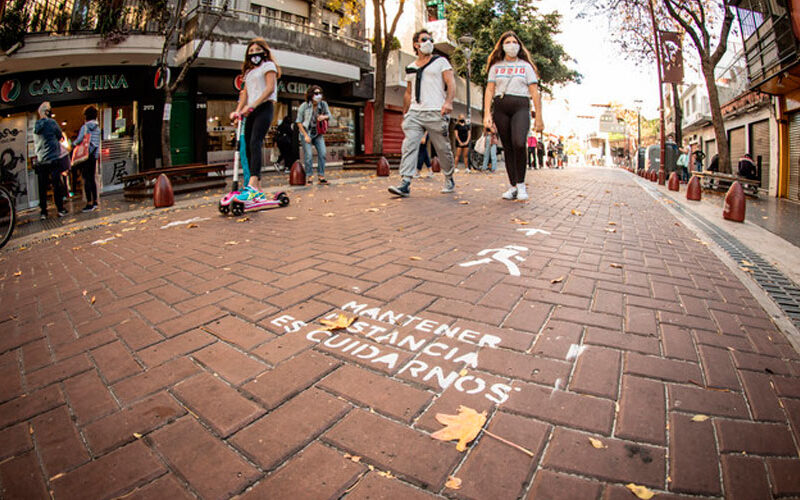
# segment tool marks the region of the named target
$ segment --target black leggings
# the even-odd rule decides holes
[[[248,115],[245,124],[245,132],[246,150],[249,170],[251,175],[256,177],[260,180],[261,176],[262,160],[262,149],[264,140],[267,134],[273,118],[273,101],[268,101],[255,108],[253,112]]]
[[[88,159],[81,164],[80,163],[81,173],[83,178],[85,197],[88,205],[97,205],[98,201],[97,185],[95,180],[96,162],[95,153],[90,153]]]
[[[529,99],[525,97],[507,95],[501,98],[495,97],[492,116],[498,132],[504,152],[506,168],[510,184],[514,186],[525,181],[527,145],[527,136],[530,125]]]

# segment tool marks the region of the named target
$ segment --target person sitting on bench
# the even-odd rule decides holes
[[[743,157],[739,161],[737,170],[738,172],[738,176],[749,180],[758,180],[758,170],[756,165],[752,159],[751,153],[745,153]]]

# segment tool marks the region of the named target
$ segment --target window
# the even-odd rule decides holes
[[[740,7],[736,7],[738,13],[744,40],[750,38],[763,23],[765,18],[769,15],[769,8],[765,0],[744,0]]]

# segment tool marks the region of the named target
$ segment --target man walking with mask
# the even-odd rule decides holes
[[[453,174],[455,167],[449,137],[449,116],[452,111],[455,88],[453,70],[447,58],[433,54],[433,37],[427,30],[421,30],[413,35],[413,44],[417,59],[405,69],[407,85],[404,97],[404,114],[403,129],[405,137],[402,147],[402,155],[400,168],[401,184],[389,188],[389,193],[408,198],[412,179],[417,170],[417,160],[420,143],[426,131],[439,157],[445,180],[441,193],[452,193],[455,189]]]

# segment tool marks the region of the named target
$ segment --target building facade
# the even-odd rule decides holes
[[[35,112],[41,101],[51,101],[55,116],[68,138],[73,138],[82,124],[82,108],[90,103],[99,108],[102,133],[101,171],[104,191],[120,189],[123,176],[161,166],[161,126],[164,113],[164,94],[155,75],[164,44],[163,28],[145,0],[110,2],[102,0],[33,0],[23,3],[27,20],[23,42],[0,59],[0,130],[10,131],[0,141],[2,156],[3,178],[15,177],[18,205],[33,206],[38,200],[32,167]],[[275,159],[274,128],[286,115],[293,121],[307,88],[314,83],[322,87],[333,114],[327,137],[329,162],[363,151],[364,107],[373,94],[370,56],[363,21],[340,26],[343,13],[329,9],[325,0],[189,0],[183,12],[179,47],[167,55],[173,77],[218,17],[219,21],[174,95],[170,112],[171,153],[173,165],[232,161],[234,128],[228,117],[238,100],[241,68],[247,41],[255,37],[265,38],[282,70],[275,116],[263,152],[268,161]],[[117,23],[110,32],[104,22],[109,4],[115,6]]]

